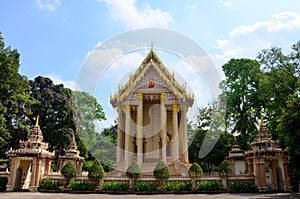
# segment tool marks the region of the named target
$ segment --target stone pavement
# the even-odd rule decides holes
[[[27,192],[7,192],[1,193],[0,191],[0,199],[41,199],[123,199],[121,198],[130,199],[140,198],[143,199],[182,199],[180,198],[188,199],[201,199],[210,198],[233,199],[274,199],[272,198],[279,199],[284,198],[289,199],[293,199],[300,198],[300,193],[276,193],[268,194],[254,193],[256,194],[250,193],[239,193],[231,194],[233,193],[211,194],[163,194],[145,195],[137,194],[139,195],[131,194],[124,194],[126,195],[118,194],[78,194],[56,193],[43,193],[35,192],[37,193]]]

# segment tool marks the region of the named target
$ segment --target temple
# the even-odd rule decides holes
[[[133,161],[137,161],[142,168],[143,174],[147,173],[151,174],[158,161],[162,160],[168,164],[172,175],[178,175],[182,176],[187,175],[189,165],[188,154],[187,129],[187,110],[193,105],[194,99],[193,94],[186,93],[186,85],[180,85],[175,79],[175,75],[166,68],[152,48],[143,61],[134,73],[129,76],[129,80],[123,85],[119,86],[118,90],[110,99],[111,104],[118,112],[117,165],[117,170],[122,171]]]

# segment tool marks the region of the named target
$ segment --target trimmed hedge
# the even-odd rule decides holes
[[[75,191],[94,191],[97,187],[98,186],[89,182],[81,181],[72,181],[70,185],[71,185],[71,189]]]
[[[149,192],[155,192],[159,189],[157,189],[157,185],[141,181],[137,183],[134,186],[134,191]]]
[[[60,183],[54,182],[50,179],[49,178],[45,178],[41,180],[39,184],[39,189],[52,190],[62,190],[64,189],[64,185]]]
[[[254,183],[246,182],[234,182],[229,185],[230,191],[237,192],[257,192],[258,190]]]
[[[164,187],[166,191],[191,191],[193,186],[192,187],[192,183],[190,182],[183,183],[177,182],[167,182]]]
[[[102,189],[104,191],[128,191],[129,189],[129,184],[125,184],[114,182],[110,182],[112,183],[104,183]]]
[[[197,190],[202,191],[214,191],[221,190],[222,188],[222,187],[219,183],[218,181],[202,181],[198,184],[197,189]]]

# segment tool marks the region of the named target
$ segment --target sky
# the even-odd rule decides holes
[[[160,42],[154,43],[155,38],[144,38],[144,44],[137,49],[129,52],[115,46],[104,49],[104,44],[130,31],[136,31],[146,28],[155,28],[174,32],[175,36],[179,34],[198,44],[206,54],[205,60],[201,60],[204,66],[210,59],[216,69],[218,78],[224,78],[221,67],[231,58],[248,58],[255,59],[261,50],[276,46],[281,48],[288,53],[292,45],[300,39],[300,0],[213,0],[209,1],[199,0],[148,1],[144,0],[80,0],[76,1],[66,0],[1,0],[0,29],[6,45],[18,50],[21,55],[20,64],[20,73],[32,79],[40,75],[49,77],[57,84],[62,83],[71,89],[85,90],[78,77],[82,76],[89,80],[94,73],[99,78],[93,83],[95,88],[90,92],[103,107],[108,120],[99,124],[100,128],[109,126],[116,117],[114,111],[109,102],[109,95],[115,93],[117,85],[126,81],[126,76],[137,68],[151,47],[151,42],[154,49],[165,65],[174,72],[177,78],[188,85],[190,91],[194,93],[196,101],[194,108],[204,106],[213,98],[209,95],[210,89],[207,82],[209,78],[201,68],[200,73],[196,75],[195,70],[191,69],[191,56],[182,57],[172,49],[160,48]],[[187,44],[174,40],[173,46],[179,46],[183,45],[182,50],[186,48]],[[90,73],[81,72],[90,69]],[[99,66],[101,61],[102,67],[94,67]],[[107,64],[105,69],[102,65]],[[134,38],[132,33],[130,39]]]

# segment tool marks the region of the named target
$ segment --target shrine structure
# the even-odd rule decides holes
[[[117,166],[115,170],[124,171],[131,162],[136,161],[141,167],[144,175],[147,173],[151,175],[156,164],[161,160],[168,164],[172,175],[186,176],[189,167],[188,152],[187,129],[187,110],[193,105],[194,99],[193,94],[187,93],[185,84],[181,85],[175,80],[175,75],[166,68],[152,48],[143,61],[134,73],[129,76],[129,80],[123,85],[120,85],[118,90],[110,99],[112,106],[118,110],[118,127],[117,150]]]
[[[9,154],[11,158],[10,168],[10,172],[8,178],[7,191],[12,191],[24,189],[28,189],[30,191],[37,191],[38,189],[40,179],[42,175],[49,175],[51,168],[51,162],[54,156],[54,152],[50,152],[46,150],[48,147],[48,143],[43,142],[43,136],[38,123],[38,117],[36,123],[31,130],[27,141],[20,141],[20,149],[10,149]]]

